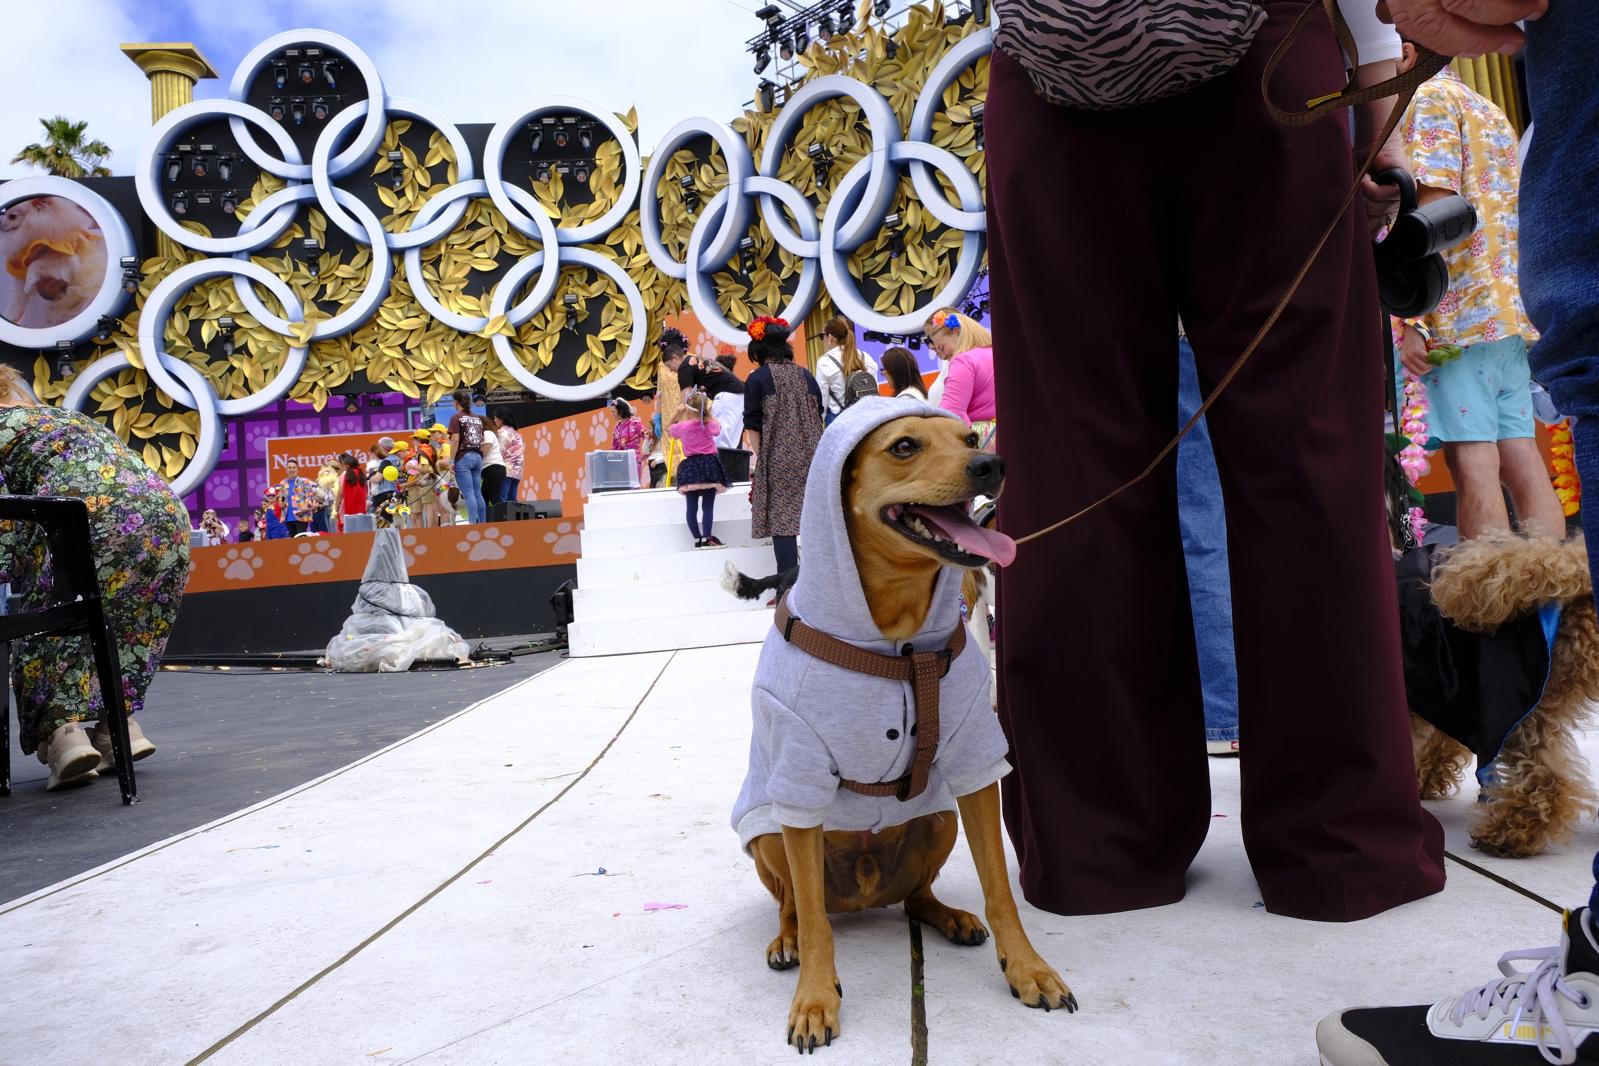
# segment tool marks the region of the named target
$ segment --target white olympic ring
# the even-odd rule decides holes
[[[784,245],[787,250],[804,260],[795,292],[778,316],[795,323],[802,321],[809,313],[818,293],[821,278],[818,267],[819,248],[818,227],[809,202],[793,187],[774,178],[756,176],[747,179],[738,194],[741,202],[749,195],[769,196],[780,201],[794,213],[802,232],[793,235],[794,245]],[[704,271],[696,270],[687,277],[687,290],[692,308],[708,332],[726,344],[747,344],[748,336],[745,330],[729,322],[723,314]],[[701,262],[707,224],[725,210],[729,198],[736,191],[731,185],[715,194],[691,232],[687,252],[687,261]],[[776,227],[771,228],[775,240],[782,244],[786,239]]]
[[[503,181],[503,157],[510,140],[522,132],[527,123],[552,112],[583,114],[605,126],[621,148],[624,183],[616,203],[601,218],[578,227],[556,229],[557,241],[564,245],[586,244],[605,236],[624,220],[639,196],[640,166],[638,151],[632,136],[617,118],[581,99],[558,96],[544,98],[519,108],[491,128],[484,150],[484,174],[490,196],[511,226],[526,236],[542,239],[542,225],[509,194],[512,187]]]
[[[195,285],[209,278],[227,275],[242,275],[266,287],[282,304],[290,322],[304,322],[304,306],[288,285],[266,269],[250,261],[214,258],[186,264],[163,279],[150,294],[140,318],[138,333],[139,347],[147,374],[158,388],[180,405],[198,410],[203,402],[172,378],[169,370],[182,361],[165,353],[164,327],[179,299]],[[217,413],[230,416],[251,413],[274,403],[288,393],[303,372],[308,358],[308,347],[291,343],[279,372],[261,391],[242,398],[216,402]]]
[[[509,337],[498,333],[491,338],[491,345],[502,366],[523,385],[540,395],[559,400],[571,401],[591,399],[597,393],[602,395],[621,385],[639,364],[644,350],[646,312],[641,291],[631,277],[614,261],[586,249],[569,247],[559,251],[562,265],[586,266],[613,279],[627,300],[634,323],[629,347],[613,369],[596,381],[577,385],[563,385],[547,382],[524,367],[516,357]],[[528,274],[542,266],[547,257],[545,251],[538,251],[525,258],[512,267],[496,286],[490,304],[490,316],[506,313],[509,298]],[[549,300],[550,292],[546,292],[527,317],[537,313]],[[544,288],[542,277],[534,295]]]
[[[171,371],[182,379],[192,396],[200,397],[198,403],[192,405],[200,414],[200,425],[195,454],[170,486],[175,495],[181,498],[197,490],[216,465],[223,447],[223,436],[216,394],[208,379],[196,369],[180,361],[175,361]],[[78,374],[62,403],[64,409],[83,413],[93,388],[114,375],[134,367],[127,354],[118,352],[98,360]]]
[[[640,203],[640,224],[642,240],[651,259],[664,274],[683,281],[691,274],[687,262],[674,260],[662,244],[659,211],[659,183],[673,154],[699,136],[709,136],[720,149],[728,167],[728,188],[742,189],[746,179],[754,174],[753,159],[746,143],[726,126],[708,119],[692,118],[680,123],[667,133],[652,156],[643,179]],[[741,195],[723,215],[722,224],[694,272],[717,269],[731,258],[749,224],[749,204]]]

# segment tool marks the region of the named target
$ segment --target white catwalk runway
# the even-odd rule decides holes
[[[569,661],[335,773],[214,823],[0,907],[0,1064],[317,1064],[764,1063],[790,1060],[782,1039],[796,972],[770,972],[763,957],[777,914],[727,823],[748,745],[748,691],[756,645]],[[1161,910],[1069,919],[1021,907],[1034,943],[1070,982],[1083,1008],[1077,1015],[1026,1010],[1010,997],[988,945],[967,949],[925,936],[922,987],[914,987],[910,926],[898,910],[836,919],[844,1035],[815,1059],[827,1063],[1313,1064],[1315,1021],[1335,1006],[1430,1000],[1488,980],[1502,951],[1556,942],[1560,916],[1525,894],[1452,861],[1445,893],[1353,926],[1313,924],[1274,917],[1260,908],[1239,837],[1237,763],[1211,760],[1214,820],[1184,902]],[[1432,805],[1448,829],[1451,851],[1544,898],[1568,905],[1585,899],[1599,826],[1584,825],[1572,846],[1533,860],[1490,861],[1465,845],[1469,797]],[[945,901],[981,913],[976,877],[962,843],[940,882]]]

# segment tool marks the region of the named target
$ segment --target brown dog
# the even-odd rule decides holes
[[[932,884],[956,842],[957,821],[953,810],[927,814],[875,831],[840,831],[782,825],[781,832],[756,836],[748,843],[759,877],[779,904],[779,933],[765,951],[772,969],[801,968],[788,1022],[788,1043],[809,1051],[839,1035],[841,990],[836,977],[833,940],[827,914],[904,904],[908,916],[936,928],[954,944],[975,945],[985,942],[992,928],[999,966],[1014,995],[1030,1007],[1076,1009],[1076,1000],[1065,982],[1035,951],[1022,927],[1012,894],[1002,843],[998,784],[956,797],[983,891],[988,928],[974,915],[948,906],[933,895]],[[970,548],[1009,539],[977,531],[966,514],[974,495],[997,495],[1003,475],[1002,459],[976,449],[977,437],[957,419],[929,416],[894,417],[866,434],[849,454],[841,484],[844,525],[871,619],[882,635],[897,645],[914,637],[927,621],[941,571],[950,566],[971,570],[990,561]],[[807,510],[818,496],[813,488],[807,493]]]

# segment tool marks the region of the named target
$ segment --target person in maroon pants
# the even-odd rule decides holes
[[[1261,69],[1304,3],[1266,0],[1267,18],[1238,67],[1180,96],[1119,111],[1072,110],[1042,100],[1015,59],[995,51],[986,108],[990,255],[999,419],[1006,427],[1007,490],[1000,503],[1000,528],[1017,537],[1063,518],[1135,475],[1169,440],[1177,403],[1177,315],[1186,326],[1207,395],[1267,318],[1356,177],[1348,125],[1335,119],[1291,129],[1272,120],[1261,101]],[[1209,414],[1228,522],[1239,695],[1244,842],[1268,910],[1314,920],[1354,921],[1442,889],[1442,829],[1418,804],[1403,690],[1395,587],[1384,521],[1381,322],[1364,200],[1358,199],[1273,331]],[[1101,913],[1174,903],[1211,820],[1200,686],[1179,529],[1174,465],[1168,461],[1153,477],[1085,518],[1024,547],[999,584],[1000,710],[1016,771],[1004,780],[1005,809],[1028,901],[1061,914]],[[1291,109],[1342,86],[1346,77],[1331,27],[1316,19],[1274,78],[1273,98]]]

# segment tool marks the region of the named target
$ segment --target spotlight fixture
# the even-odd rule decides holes
[[[386,157],[391,169],[391,188],[397,192],[402,188],[405,178],[405,174],[403,166],[403,154],[400,150],[387,152]]]
[[[327,60],[322,63],[322,70],[323,78],[328,88],[331,90],[337,89],[337,60]]]
[[[784,37],[779,44],[779,56],[781,60],[785,62],[792,61],[794,54],[794,48],[793,39],[789,37]]]
[[[769,27],[774,28],[782,22],[782,16],[779,7],[774,4],[769,4],[760,8],[754,13],[756,17],[766,23]]]
[[[768,47],[763,46],[755,50],[755,57],[754,72],[759,74],[765,71],[771,62],[771,53]]]
[[[232,215],[236,213],[238,201],[236,193],[232,189],[223,191],[220,198],[220,206],[223,212],[227,214]]]
[[[988,12],[988,4],[987,0],[972,0],[971,5],[971,11],[974,22],[979,26],[984,25],[989,21]]]
[[[891,6],[891,0],[873,0],[873,12],[876,17],[883,18],[888,14]]]
[[[312,114],[316,121],[323,122],[327,120],[329,113],[329,108],[325,99],[318,97],[313,100],[312,105]]]
[[[302,125],[306,114],[306,106],[303,100],[294,100],[290,106],[290,114],[292,122],[296,126]]]
[[[700,198],[695,187],[694,177],[686,173],[678,180],[683,193],[685,207],[691,212],[698,211],[700,204]]]
[[[360,404],[356,395],[349,395],[345,402],[345,411],[349,414],[354,414],[358,412],[360,408]]]
[[[571,138],[571,131],[568,127],[573,121],[569,118],[554,128],[552,139],[555,147],[562,150],[569,146]]]
[[[216,162],[217,175],[220,181],[224,183],[231,182],[234,167],[234,163],[231,156],[225,155],[217,157]]]
[[[312,65],[308,63],[300,63],[298,69],[299,81],[304,85],[310,85],[316,80],[316,72]]]
[[[286,87],[288,76],[288,68],[286,64],[280,63],[274,65],[274,85],[277,90],[281,91]]]
[[[824,144],[814,143],[807,150],[807,154],[812,162],[815,184],[819,188],[826,184],[834,158],[829,150]]]
[[[590,124],[583,124],[578,127],[577,133],[579,146],[586,151],[591,150],[593,146],[594,134],[594,127]]]
[[[909,348],[913,350],[919,350],[922,346],[922,339],[917,336],[910,336],[907,341]]]
[[[884,229],[888,232],[890,239],[890,259],[897,259],[904,255],[906,248],[904,232],[901,226],[902,219],[898,213],[887,215],[883,222]]]
[[[214,195],[211,190],[197,190],[193,197],[193,202],[196,207],[208,207],[213,203]]]
[[[74,362],[74,347],[72,342],[63,340],[56,343],[56,351],[55,368],[57,377],[64,379],[73,375],[75,371]]]
[[[984,105],[981,101],[973,104],[970,109],[971,121],[974,127],[976,147],[980,150],[985,150]]]
[[[829,42],[835,31],[832,15],[823,13],[817,25],[817,31],[819,40],[825,45]]]
[[[121,269],[123,278],[123,286],[125,293],[132,295],[137,293],[141,276],[138,259],[134,256],[124,256],[119,259],[119,265]]]
[[[530,152],[535,155],[541,152],[543,139],[543,131],[541,126],[536,124],[530,124],[529,137],[529,144]]]
[[[319,259],[322,249],[320,243],[314,238],[303,238],[300,243],[301,253],[306,262],[307,270],[311,277],[318,277],[320,268]]]
[[[574,163],[572,173],[575,180],[581,184],[587,184],[590,178],[591,164],[589,160],[580,160]]]
[[[210,165],[208,157],[202,154],[197,154],[192,157],[190,170],[193,176],[198,179],[204,179],[208,174]]]
[[[565,314],[565,328],[575,334],[578,330],[577,310],[579,299],[577,295],[569,292],[563,296],[562,301]]]
[[[752,274],[756,268],[757,262],[754,252],[754,242],[752,238],[746,236],[739,243],[739,257],[741,271],[747,275]]]
[[[269,104],[269,113],[271,118],[275,121],[282,123],[286,116],[285,104],[282,98],[275,97],[270,99]]]
[[[764,113],[771,112],[775,104],[775,94],[776,88],[775,83],[768,79],[761,79],[757,87],[756,99],[758,110]]]
[[[235,351],[234,337],[235,329],[235,321],[230,317],[219,317],[217,324],[218,334],[222,339],[222,354],[226,357],[231,357]]]
[[[540,161],[535,164],[535,180],[540,183],[546,183],[550,180],[551,174],[551,165],[546,161]]]
[[[856,17],[854,7],[850,0],[841,0],[838,12],[838,32],[847,34],[853,31]]]
[[[173,194],[171,204],[171,208],[174,215],[181,217],[187,215],[189,203],[189,197],[187,192],[180,191]]]
[[[897,58],[898,46],[896,40],[891,36],[885,35],[885,57],[890,60]]]
[[[95,341],[99,343],[104,343],[109,341],[112,332],[113,320],[106,316],[100,316],[97,321],[96,331],[94,337]]]
[[[803,53],[807,50],[809,43],[808,33],[805,27],[801,26],[794,31],[793,38],[793,48],[796,53]]]
[[[183,168],[183,158],[176,154],[169,154],[166,158],[166,165],[165,172],[168,183],[176,183],[180,178]]]

